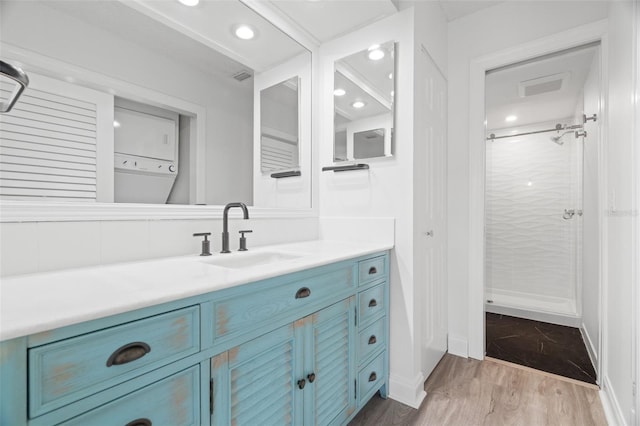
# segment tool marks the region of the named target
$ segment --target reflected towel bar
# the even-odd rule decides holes
[[[330,171],[339,172],[357,170],[365,170],[369,169],[369,165],[364,163],[359,163],[357,164],[346,165],[340,166],[327,166],[322,168],[322,171]]]
[[[282,172],[273,173],[269,176],[272,178],[277,178],[275,179],[290,177],[301,176],[301,171],[286,171]]]

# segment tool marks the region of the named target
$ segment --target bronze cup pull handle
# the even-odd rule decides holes
[[[134,420],[126,424],[125,426],[152,426],[152,421],[146,418],[140,418],[135,420]]]
[[[305,287],[301,288],[296,292],[295,299],[310,297],[311,291],[309,288]]]
[[[297,381],[297,386],[298,384],[299,389],[304,389],[306,383],[305,379],[301,379]]]
[[[369,268],[368,274],[371,275],[376,274],[377,272],[377,268],[374,266],[373,266]]]
[[[308,378],[309,383],[313,383],[314,382],[316,377],[315,373],[309,373],[311,374],[307,375],[307,380]]]
[[[371,382],[373,382],[377,380],[377,376],[375,372],[372,372],[369,377],[368,381]]]
[[[377,302],[376,299],[371,299],[368,305],[368,307],[375,307],[377,306]]]
[[[141,358],[151,351],[150,347],[147,343],[141,342],[132,342],[119,348],[111,354],[106,363],[107,367],[111,367],[113,365],[119,365],[131,362]]]
[[[378,343],[377,342],[376,336],[375,335],[371,335],[368,341],[369,346],[370,345]]]

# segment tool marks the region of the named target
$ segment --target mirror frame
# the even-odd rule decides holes
[[[222,216],[224,205],[190,205],[110,203],[4,200],[0,200],[0,223],[17,222],[68,221],[139,220],[215,219]],[[197,143],[189,161],[196,161],[195,169],[204,172],[204,155],[196,156],[195,152],[204,152],[205,130],[204,120],[197,120],[198,117],[206,118],[206,110],[201,106],[180,100],[83,69],[79,67],[22,49],[4,42],[0,41],[0,48],[4,54],[31,66],[35,72],[54,69],[61,75],[75,78],[91,87],[103,90],[107,87],[118,91],[135,101],[155,101],[173,106],[196,118],[195,131],[197,135]],[[310,98],[315,99],[317,87],[314,77],[317,73],[316,59],[318,54],[319,45],[299,28],[282,17],[276,9],[258,0],[238,0],[309,51],[311,60]],[[280,208],[251,206],[251,218],[294,218],[318,216],[318,185],[316,177],[317,149],[314,143],[315,137],[311,130],[310,164],[310,206],[297,208]],[[204,200],[204,185],[193,186],[189,199]],[[87,75],[94,77],[98,76],[102,84],[85,81]],[[315,121],[316,107],[311,104],[311,123]]]

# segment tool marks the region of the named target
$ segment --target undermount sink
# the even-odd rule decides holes
[[[202,262],[215,266],[233,269],[237,269],[275,263],[299,258],[303,256],[298,254],[282,252],[252,252],[248,253],[240,253],[226,254],[208,258],[201,259]]]

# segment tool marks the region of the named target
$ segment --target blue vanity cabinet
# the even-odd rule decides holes
[[[218,425],[310,425],[343,424],[356,409],[354,367],[355,297],[353,296],[331,306],[227,351],[213,358],[211,363],[213,396],[212,403],[212,425]]]
[[[198,402],[200,395],[200,367],[196,365],[122,397],[63,423],[64,426],[111,425],[149,426],[156,425],[169,425],[200,426],[200,406]]]
[[[168,425],[345,425],[377,391],[385,398],[388,383],[389,287],[387,253],[377,253],[266,279],[0,342],[0,425]]]

